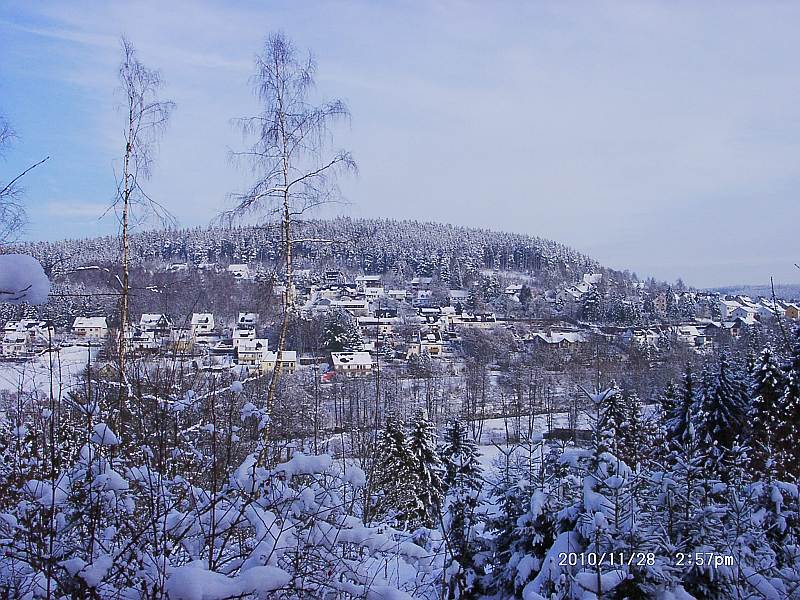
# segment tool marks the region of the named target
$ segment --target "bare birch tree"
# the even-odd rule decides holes
[[[24,206],[21,201],[22,189],[19,185],[20,180],[32,170],[49,159],[49,156],[33,164],[12,178],[6,183],[0,180],[0,244],[8,243],[14,241],[16,235],[24,225],[26,221],[26,214]],[[0,116],[0,159],[4,156],[4,149],[15,139],[16,135],[10,124],[4,117]]]
[[[309,98],[313,90],[316,64],[312,56],[301,59],[291,41],[282,33],[273,33],[268,36],[261,54],[256,57],[256,72],[253,79],[255,93],[262,107],[258,115],[235,120],[246,137],[255,137],[255,142],[246,150],[233,153],[233,158],[249,163],[257,181],[245,192],[235,196],[236,206],[222,216],[228,220],[250,214],[275,217],[280,221],[285,285],[282,322],[279,334],[277,352],[284,352],[288,326],[294,307],[293,284],[293,226],[299,215],[312,208],[337,199],[339,193],[335,178],[344,172],[355,171],[356,165],[350,153],[342,150],[331,151],[331,126],[340,120],[349,118],[349,111],[343,100],[337,99],[314,106]],[[270,415],[281,373],[281,362],[277,361],[271,377],[265,408]],[[265,427],[264,440],[266,446],[270,430]]]
[[[120,326],[118,348],[118,364],[121,390],[125,383],[126,353],[125,334],[128,318],[130,287],[130,231],[133,217],[141,218],[152,213],[163,219],[170,219],[169,213],[143,190],[142,184],[150,175],[157,144],[175,106],[173,101],[159,99],[159,93],[164,84],[158,71],[148,69],[137,58],[135,49],[131,42],[123,37],[121,41],[122,59],[119,69],[120,86],[118,91],[121,95],[120,110],[124,115],[124,150],[122,172],[118,179],[117,194],[113,207],[120,216],[122,243],[122,277],[120,282],[121,294],[119,312]]]

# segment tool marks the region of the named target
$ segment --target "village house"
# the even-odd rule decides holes
[[[252,341],[256,339],[256,332],[255,328],[251,328],[247,327],[243,328],[238,327],[233,331],[232,342],[233,347],[238,349],[241,344],[247,341]]]
[[[216,331],[211,331],[204,333],[197,333],[194,337],[194,342],[193,347],[201,351],[210,348],[222,340],[222,335]]]
[[[467,325],[480,328],[490,328],[494,326],[497,320],[494,313],[476,313],[472,314],[464,312],[460,315],[453,315],[452,319],[452,323],[454,326],[461,325]]]
[[[734,300],[720,299],[718,305],[720,316],[723,320],[729,319],[733,318],[732,312],[741,307],[740,303]]]
[[[729,318],[734,319],[741,319],[746,322],[751,324],[753,324],[759,315],[757,308],[741,305],[729,312]]]
[[[443,344],[441,332],[437,327],[423,328],[416,334],[414,342],[409,344],[408,349],[408,355],[420,354],[427,353],[431,356],[440,356],[443,352]]]
[[[215,326],[214,315],[211,313],[193,313],[191,321],[191,329],[192,337],[196,337],[200,334],[206,334],[212,332]]]
[[[677,340],[688,345],[696,350],[703,350],[713,348],[713,337],[705,334],[705,329],[695,325],[680,325],[673,329],[676,336]]]
[[[24,355],[28,352],[28,337],[26,333],[21,331],[11,331],[9,332],[4,332],[0,346],[0,354],[5,357],[16,357]]]
[[[154,331],[146,331],[139,328],[133,327],[126,330],[126,344],[129,349],[134,352],[139,352],[148,353],[157,351],[160,347],[160,342],[156,339],[156,335]]]
[[[250,269],[247,264],[232,264],[227,267],[227,271],[231,273],[235,280],[247,280],[252,278]]]
[[[72,327],[72,334],[85,339],[98,340],[102,340],[106,338],[108,334],[108,327],[106,317],[75,317]]]
[[[270,372],[275,369],[277,361],[280,360],[281,370],[282,373],[291,374],[295,372],[298,366],[297,351],[288,351],[276,352],[268,351],[265,357],[261,364],[261,372]]]
[[[433,305],[432,291],[428,290],[419,290],[415,292],[412,301],[412,306],[417,307],[428,307]]]
[[[421,277],[417,276],[412,279],[409,283],[412,290],[427,289],[432,285],[433,279],[432,277]]]
[[[457,289],[453,290],[448,290],[448,301],[451,306],[455,306],[457,304],[465,305],[468,301],[469,295],[468,291],[461,289]]]
[[[362,275],[355,278],[356,290],[363,294],[370,288],[383,288],[382,279],[382,275]]]
[[[577,331],[551,331],[549,332],[533,332],[530,337],[525,339],[525,343],[531,343],[536,346],[552,349],[569,349],[574,348],[581,344],[588,342],[588,337],[585,333]]]
[[[358,326],[362,336],[366,338],[374,338],[376,335],[381,336],[392,335],[395,325],[400,320],[396,318],[383,318],[368,316],[362,316],[357,318]]]
[[[368,315],[370,311],[369,306],[369,302],[365,300],[349,299],[341,299],[339,300],[334,300],[330,301],[330,308],[344,310],[355,316],[363,316]]]
[[[361,352],[335,352],[331,354],[334,370],[338,374],[350,377],[355,376],[365,376],[371,374],[373,367],[373,363],[371,355],[367,352],[359,351]]]
[[[259,315],[256,313],[239,312],[237,317],[236,328],[241,329],[256,329],[259,319]]]
[[[657,347],[661,338],[661,332],[655,329],[649,328],[636,328],[626,330],[621,336],[624,342],[628,344],[632,344],[641,347]]]
[[[19,321],[10,321],[5,324],[4,331],[7,333],[13,331],[25,334],[28,346],[32,348],[35,347],[45,348],[54,343],[55,334],[55,330],[52,322],[33,319],[23,319]]]
[[[326,270],[323,275],[323,281],[329,284],[344,283],[346,279],[344,274],[339,270]]]
[[[168,337],[173,326],[173,325],[168,316],[163,314],[150,314],[146,313],[141,315],[139,323],[139,328],[144,332],[153,333],[155,337]]]
[[[238,343],[234,340],[236,351],[237,364],[248,369],[249,373],[261,370],[261,364],[266,360],[268,352],[268,339],[254,338],[252,339],[240,339]]]
[[[385,294],[391,299],[400,302],[406,301],[408,294],[406,290],[402,289],[389,289]]]

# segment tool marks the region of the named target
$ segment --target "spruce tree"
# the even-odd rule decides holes
[[[730,458],[728,455],[739,437],[745,424],[745,419],[748,403],[746,388],[724,353],[720,358],[717,371],[710,384],[704,384],[699,403],[697,437],[701,450],[707,453],[708,459],[724,469]]]
[[[375,475],[376,479],[374,487],[377,494],[376,505],[378,514],[392,518],[403,524],[415,516],[420,514],[421,506],[415,492],[418,487],[414,465],[414,459],[409,449],[405,433],[399,420],[393,415],[389,415],[378,444]]]
[[[450,556],[446,570],[450,573],[447,584],[448,598],[476,598],[479,591],[479,566],[474,562],[477,553],[475,535],[475,530],[478,520],[475,514],[483,481],[476,443],[470,438],[466,426],[456,419],[446,428],[440,455],[445,468],[444,483],[447,494],[444,510],[443,524]]]
[[[788,478],[795,478],[800,476],[800,327],[795,330],[796,340],[784,369],[785,375],[785,383],[784,390],[779,403],[782,412],[779,417],[779,424],[777,448],[778,458],[782,476]]]
[[[408,448],[413,462],[412,466],[416,485],[415,490],[415,502],[408,514],[409,519],[427,527],[433,526],[440,511],[444,485],[442,479],[443,466],[436,449],[436,435],[434,426],[426,417],[424,411],[417,411],[412,422],[409,438]],[[418,514],[413,513],[414,507],[418,510]]]
[[[781,397],[785,388],[784,376],[771,349],[765,347],[756,359],[751,373],[753,382],[751,390],[752,401],[748,416],[748,420],[750,424],[750,437],[749,444],[752,449],[752,455],[753,465],[757,472],[764,474],[768,464],[774,460],[773,453],[777,450],[778,435],[783,432],[784,426],[782,422],[783,408],[781,404]]]
[[[362,342],[356,321],[350,313],[344,310],[339,309],[337,310],[329,311],[325,319],[323,330],[323,347],[330,352],[355,351],[361,347]]]
[[[673,406],[671,414],[668,415],[666,426],[667,440],[672,446],[679,446],[684,444],[688,441],[689,429],[693,419],[696,404],[694,380],[690,365],[687,364],[683,379],[683,384],[679,396]]]

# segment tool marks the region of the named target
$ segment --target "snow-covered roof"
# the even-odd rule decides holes
[[[140,326],[157,325],[163,319],[167,323],[169,323],[169,320],[166,315],[162,314],[154,314],[146,313],[141,315],[140,322]]]
[[[576,343],[583,343],[587,341],[585,334],[578,332],[553,332],[549,335],[542,333],[535,333],[534,336],[549,344],[558,344],[562,342],[566,342],[571,344]]]
[[[243,339],[238,346],[239,353],[248,353],[265,352],[268,347],[268,339],[254,338],[252,339]]]
[[[353,365],[372,366],[372,359],[369,352],[336,352],[331,354],[332,359],[335,367],[339,366]]]
[[[107,328],[107,324],[106,317],[76,317],[73,323],[73,329],[82,328]]]
[[[212,313],[193,313],[192,318],[191,324],[193,325],[206,324],[213,323],[214,317]]]
[[[297,362],[297,351],[283,351],[279,353],[271,351],[266,353],[266,362],[275,362],[276,358],[276,355],[280,354],[280,362]]]

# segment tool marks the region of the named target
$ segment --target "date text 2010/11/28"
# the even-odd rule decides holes
[[[591,553],[562,552],[558,554],[558,565],[563,566],[599,566],[603,565],[614,566],[632,565],[637,566],[653,566],[656,561],[656,553],[644,552],[637,552],[626,554],[621,552]],[[715,568],[733,565],[733,557],[711,552],[696,552],[684,553],[680,552],[675,555],[675,565],[682,568],[701,567]]]

